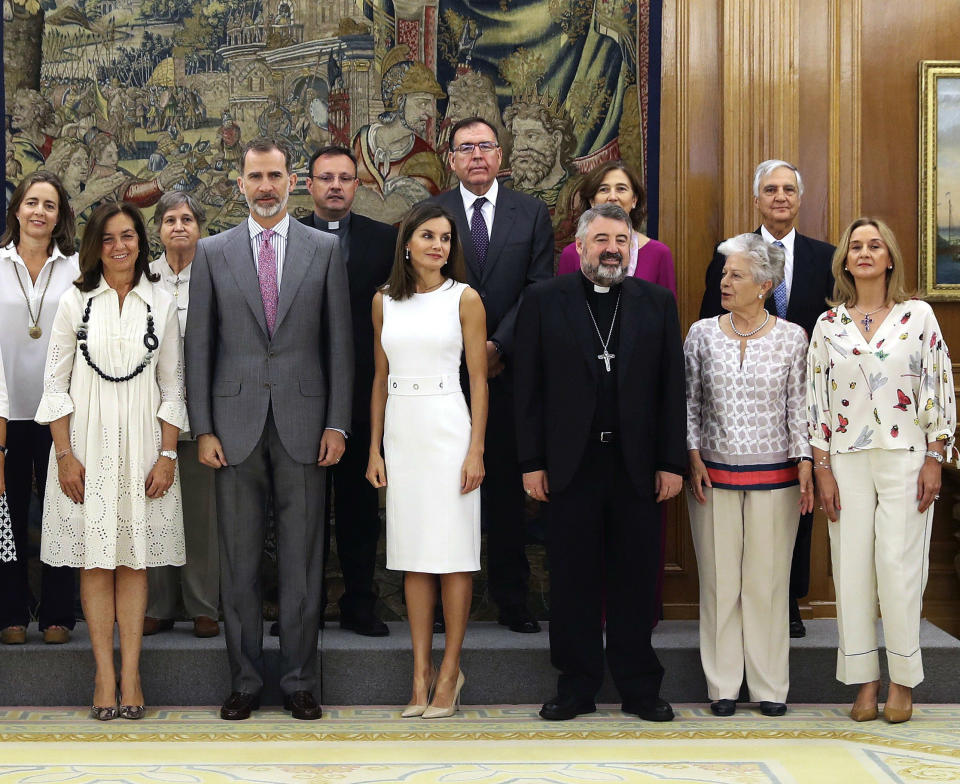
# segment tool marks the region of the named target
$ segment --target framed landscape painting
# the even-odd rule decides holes
[[[920,61],[919,117],[919,280],[920,296],[930,300],[960,300],[960,61]]]

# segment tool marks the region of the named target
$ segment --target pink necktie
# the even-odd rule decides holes
[[[278,299],[277,266],[276,252],[270,241],[274,233],[272,230],[264,230],[261,234],[261,242],[258,252],[258,273],[260,289],[268,333],[272,337],[277,313]]]

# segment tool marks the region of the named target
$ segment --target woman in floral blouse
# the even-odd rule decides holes
[[[912,687],[924,679],[918,639],[922,596],[926,581],[933,505],[941,484],[941,465],[953,444],[955,406],[950,357],[933,310],[926,302],[907,298],[903,259],[891,229],[880,220],[859,217],[844,232],[833,259],[834,308],[821,315],[812,335],[808,357],[808,416],[818,495],[828,518],[839,631],[837,678],[845,684],[862,684],[850,715],[855,721],[875,720],[880,683],[876,618],[879,599],[891,683],[883,713],[888,722],[908,721],[912,712]]]

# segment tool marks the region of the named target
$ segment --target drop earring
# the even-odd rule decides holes
[[[409,248],[408,246],[405,250],[405,260],[408,261],[410,260],[410,253]]]

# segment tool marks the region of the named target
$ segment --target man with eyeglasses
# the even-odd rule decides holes
[[[486,310],[489,399],[489,411],[485,445],[486,476],[482,489],[487,538],[488,583],[491,597],[499,609],[499,622],[517,633],[536,633],[541,628],[527,606],[528,562],[525,553],[523,491],[514,424],[512,363],[516,316],[524,288],[537,281],[552,279],[554,266],[554,238],[548,209],[542,201],[499,185],[496,178],[503,158],[496,129],[486,120],[475,116],[458,121],[451,130],[448,162],[460,185],[433,198],[455,215],[466,261],[468,282],[480,295]]]
[[[337,549],[344,581],[344,593],[339,602],[341,627],[365,636],[387,636],[389,628],[374,612],[377,593],[374,588],[374,569],[380,529],[378,493],[365,479],[368,452],[370,399],[374,369],[371,303],[377,288],[387,280],[392,264],[397,232],[393,227],[350,211],[358,188],[357,161],[349,148],[331,145],[320,148],[311,156],[307,186],[315,205],[314,212],[299,220],[306,225],[338,237],[341,255],[346,262],[350,294],[355,362],[351,429],[346,451],[340,463],[328,473],[333,489]],[[324,607],[326,600],[326,587],[324,583]]]

